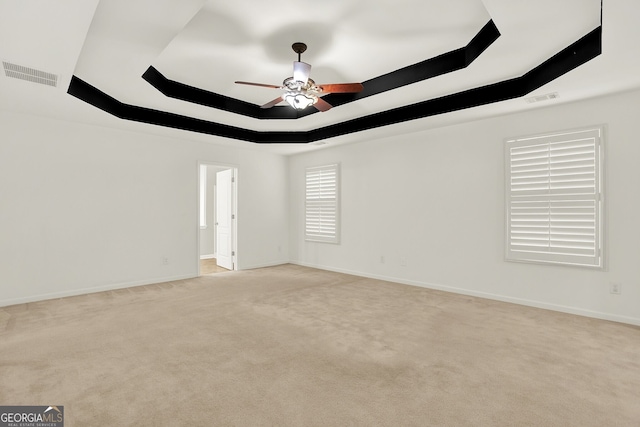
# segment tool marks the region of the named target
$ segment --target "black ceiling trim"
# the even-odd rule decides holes
[[[328,94],[322,98],[328,102],[334,107],[441,75],[465,68],[469,65],[499,37],[500,33],[491,19],[466,46],[363,82],[364,90],[354,94]],[[263,109],[258,105],[250,103],[184,84],[167,78],[154,67],[150,66],[142,77],[165,96],[226,111],[258,119],[296,119],[320,112],[314,108],[308,108],[304,110],[296,110],[287,106],[278,106],[267,109]]]
[[[277,132],[255,131],[151,109],[125,104],[113,98],[75,76],[71,80],[68,93],[119,118],[258,143],[308,143],[347,134],[478,106],[523,96],[587,62],[602,53],[602,27],[598,27],[554,56],[520,77],[393,109],[309,131]]]
[[[409,105],[366,116],[317,129],[309,132],[309,143],[320,140],[388,125],[427,117],[474,107],[521,97],[567,73],[601,54],[602,50],[602,28],[598,27],[582,38],[522,76],[504,81]]]

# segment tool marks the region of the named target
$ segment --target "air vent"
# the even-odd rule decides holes
[[[54,74],[23,66],[14,64],[4,61],[3,62],[5,76],[19,79],[50,86],[57,87],[58,76]]]
[[[559,97],[559,95],[556,91],[552,93],[526,98],[527,103],[533,103],[555,99]]]

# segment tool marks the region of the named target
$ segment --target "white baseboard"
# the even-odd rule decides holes
[[[240,270],[248,270],[260,268],[272,267],[286,264],[290,263],[288,261],[284,261],[280,260],[281,261],[274,261],[270,263],[259,264],[247,265],[240,265],[242,266],[237,269]]]
[[[595,311],[543,302],[477,291],[431,283],[404,279],[395,277],[371,274],[362,272],[319,265],[296,261],[291,261],[292,264],[352,275],[369,278],[438,290],[459,294],[472,296],[505,302],[560,312],[588,317],[640,326],[640,318],[617,315]]]
[[[153,284],[188,279],[196,277],[192,275],[179,275],[181,276],[166,277],[137,281],[114,284],[88,288],[83,288],[37,295],[11,299],[0,300],[0,307],[35,302],[94,293],[120,289]]]
[[[216,258],[216,254],[210,254],[206,255],[200,255],[200,259],[202,260],[207,259],[212,259]]]

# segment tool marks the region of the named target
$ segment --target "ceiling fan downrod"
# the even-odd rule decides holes
[[[296,42],[292,44],[292,48],[294,52],[298,54],[298,62],[301,62],[301,54],[307,50],[307,45],[304,43],[300,42]]]

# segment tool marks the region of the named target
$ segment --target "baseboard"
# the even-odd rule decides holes
[[[640,318],[616,315],[602,312],[594,311],[573,307],[554,304],[533,300],[518,298],[448,286],[381,275],[371,274],[363,272],[331,267],[296,261],[290,261],[291,264],[341,273],[374,279],[403,284],[448,292],[506,302],[521,305],[550,310],[587,317],[635,325],[640,327]]]
[[[182,276],[164,277],[146,280],[120,283],[89,288],[83,288],[37,295],[26,297],[2,300],[0,300],[0,307],[41,301],[61,298],[88,294],[107,291],[154,284],[194,278],[196,276],[190,275],[180,275]]]
[[[240,270],[249,270],[253,269],[262,268],[273,267],[286,264],[289,264],[289,262],[280,260],[281,261],[276,261],[269,263],[260,264],[246,265],[240,265],[242,266],[237,269]]]
[[[200,255],[200,259],[202,260],[207,259],[212,259],[216,258],[216,254],[211,254],[207,255]]]

